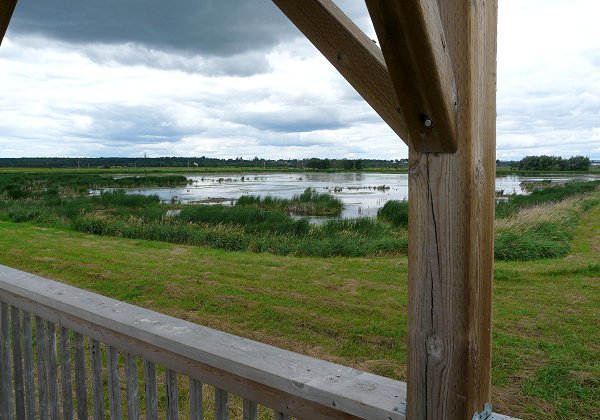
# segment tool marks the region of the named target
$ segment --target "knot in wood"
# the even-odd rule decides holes
[[[441,341],[437,335],[433,334],[428,337],[427,342],[427,354],[432,357],[438,359],[440,359],[442,355],[442,345]]]

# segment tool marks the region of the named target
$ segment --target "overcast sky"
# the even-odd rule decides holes
[[[333,68],[269,0],[94,0],[20,0],[0,50],[0,157],[47,156],[182,156],[294,158],[314,157],[399,159],[407,157],[407,148]],[[498,159],[518,159],[526,155],[548,154],[565,156],[583,155],[600,160],[600,0],[499,0],[498,90],[497,153]],[[338,0],[339,4],[371,38],[375,38],[363,0]]]

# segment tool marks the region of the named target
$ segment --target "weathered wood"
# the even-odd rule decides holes
[[[31,315],[23,310],[22,315],[23,347],[23,355],[24,379],[26,402],[26,407],[27,419],[36,419],[36,407],[35,392],[34,373],[33,350],[33,342],[31,320]]]
[[[58,381],[58,365],[57,358],[56,335],[56,326],[53,322],[47,321],[46,338],[46,344],[48,352],[48,387],[50,418],[54,420],[58,420],[60,416],[60,409],[58,392],[59,388]]]
[[[421,153],[412,144],[409,151],[409,269],[408,416],[413,419],[466,419],[483,410],[484,402],[490,402],[491,342],[491,290],[493,255],[495,152],[496,20],[497,4],[495,0],[446,0],[437,2],[458,92],[457,130],[458,148],[455,154]]]
[[[190,420],[203,420],[203,400],[202,383],[195,379],[189,377],[190,391],[190,396],[189,394],[190,402]]]
[[[48,363],[49,359],[45,335],[46,323],[42,317],[36,316],[35,321],[36,352],[37,356],[37,367],[38,389],[38,411],[41,419],[45,419],[49,418],[48,395],[48,377],[47,373],[48,369]]]
[[[87,388],[85,362],[85,348],[83,335],[74,332],[74,350],[75,372],[75,389],[77,404],[77,414],[78,420],[84,420],[88,418],[87,409]]]
[[[29,311],[42,314],[49,319],[60,320],[61,325],[137,355],[143,358],[232,393],[280,411],[293,413],[298,418],[329,418],[350,417],[403,419],[404,415],[393,409],[405,401],[405,387],[404,383],[302,355],[214,330],[101,296],[16,270],[0,266],[0,286],[4,299]]]
[[[128,419],[135,420],[139,419],[140,415],[139,408],[139,396],[138,375],[135,355],[126,352],[125,357],[125,363],[126,385],[128,409]]]
[[[258,408],[256,402],[248,400],[249,399],[244,399],[243,402],[243,420],[256,420],[258,415]]]
[[[415,150],[422,152],[453,152],[457,149],[456,130],[456,112],[458,101],[455,81],[438,7],[436,1],[424,0],[399,1],[393,2],[382,0],[365,0],[383,51],[385,60],[399,100],[409,132],[410,143]]]
[[[144,364],[144,376],[145,394],[146,416],[146,420],[157,420],[158,418],[157,387],[156,372],[155,364],[145,359]]]
[[[0,366],[3,366],[0,370],[0,418],[5,419],[13,419],[12,404],[12,393],[13,391],[10,364],[10,324],[9,305],[5,302],[0,302]]]
[[[101,343],[98,341],[92,338],[90,347],[91,357],[91,368],[93,403],[93,418],[96,420],[104,420],[104,390],[102,372]]]
[[[66,328],[62,327],[61,330],[60,341],[61,391],[62,395],[63,419],[66,420],[73,420],[73,392],[71,360],[71,348],[70,331]]]
[[[229,400],[227,392],[219,388],[215,388],[215,420],[229,420]]]
[[[23,354],[21,344],[22,339],[21,318],[21,314],[19,308],[13,306],[11,309],[12,344],[13,366],[14,387],[15,399],[15,414],[17,419],[25,419],[25,400],[23,362]]]
[[[291,418],[290,416],[282,412],[275,412],[274,415],[275,420],[290,420]]]
[[[120,383],[118,367],[118,352],[116,348],[112,346],[109,346],[107,352],[108,383],[109,404],[110,410],[110,416],[111,420],[120,420],[122,417]]]
[[[166,369],[165,372],[166,394],[166,416],[167,420],[178,420],[178,377],[177,372],[170,369]]]
[[[373,41],[366,35],[330,0],[273,0],[274,3],[315,46],[366,101],[381,117],[404,141],[408,141],[408,132],[394,88],[381,51]]]
[[[0,46],[7,29],[12,15],[17,4],[17,0],[2,0],[0,3]]]

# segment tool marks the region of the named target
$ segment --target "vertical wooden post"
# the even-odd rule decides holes
[[[495,121],[497,0],[408,0],[401,2],[366,0],[395,89],[409,121],[409,311],[407,415],[411,419],[470,419],[490,402],[491,374],[491,291],[493,268],[493,226],[495,199]],[[456,151],[452,153],[434,153],[447,150],[427,144],[427,132],[444,135],[443,127],[456,126]],[[424,119],[419,126],[413,115],[428,114],[434,112],[433,119]],[[444,117],[451,119],[439,129],[435,122]],[[441,106],[444,101],[454,109],[447,112]]]
[[[490,403],[491,374],[491,304],[493,265],[493,238],[495,167],[496,22],[497,0],[439,0],[438,5],[456,80],[458,95],[457,129],[458,149],[453,154],[421,153],[410,147],[409,198],[409,320],[408,357],[408,399],[407,414],[410,419],[471,419],[474,413],[483,411],[485,403]]]

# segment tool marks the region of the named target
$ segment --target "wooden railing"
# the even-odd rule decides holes
[[[286,419],[291,417],[312,419],[323,418],[403,419],[406,393],[405,383],[316,359],[201,326],[0,265],[0,419],[73,419],[136,418],[199,419],[206,418],[225,419],[236,417],[245,419],[268,418]]]

